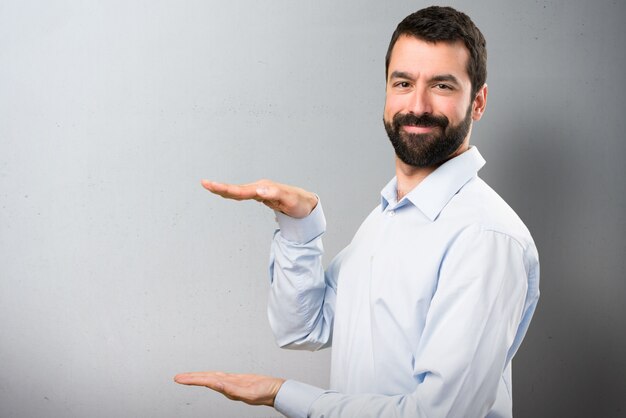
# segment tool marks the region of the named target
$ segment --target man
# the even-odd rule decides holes
[[[528,230],[509,206],[476,175],[484,162],[477,149],[469,146],[472,124],[483,116],[487,100],[485,40],[468,16],[451,8],[429,7],[406,17],[395,30],[386,56],[387,80],[384,125],[396,153],[396,177],[382,190],[381,204],[370,213],[351,242],[323,272],[321,237],[326,227],[320,202],[311,192],[265,180],[240,186],[203,181],[204,188],[227,199],[257,199],[276,211],[279,227],[272,245],[269,320],[280,347],[314,350],[333,345],[330,392],[298,382],[263,376],[207,372],[177,375],[177,383],[205,386],[246,403],[270,405],[289,417],[512,417],[511,360],[525,335],[538,299],[539,266],[536,249]]]

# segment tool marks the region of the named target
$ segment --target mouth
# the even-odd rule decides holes
[[[437,126],[429,126],[407,125],[402,125],[401,129],[410,134],[418,134],[429,133],[433,131],[436,127]]]

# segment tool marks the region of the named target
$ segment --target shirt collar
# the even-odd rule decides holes
[[[447,161],[434,171],[397,203],[397,178],[395,177],[381,190],[381,209],[385,210],[388,205],[398,208],[410,202],[426,215],[431,221],[435,220],[448,202],[465,184],[475,176],[485,163],[483,158],[476,147],[472,146],[465,152]]]

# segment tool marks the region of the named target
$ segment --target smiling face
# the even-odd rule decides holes
[[[468,51],[462,42],[442,42],[432,43],[413,37],[404,35],[399,37],[393,49],[389,63],[384,114],[385,127],[399,159],[406,164],[417,167],[431,167],[436,166],[467,149],[473,120],[479,120],[484,110],[487,90],[486,85],[479,89],[475,99],[471,100],[471,81],[467,73]]]

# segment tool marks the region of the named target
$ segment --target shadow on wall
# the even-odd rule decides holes
[[[531,231],[539,249],[541,266],[541,298],[527,337],[514,361],[514,417],[609,417],[626,416],[623,393],[626,393],[626,362],[623,355],[626,350],[624,303],[620,301],[626,293],[620,272],[624,272],[624,263],[618,255],[625,248],[623,235],[616,230],[610,216],[599,216],[601,212],[619,212],[620,205],[605,194],[618,193],[622,179],[612,179],[611,173],[617,171],[616,167],[602,164],[602,151],[581,121],[574,120],[565,110],[552,105],[555,114],[518,111],[515,119],[508,126],[521,126],[506,131],[507,149],[497,157],[505,175],[491,182],[497,190],[515,209]],[[598,205],[607,206],[605,211],[598,211]]]

